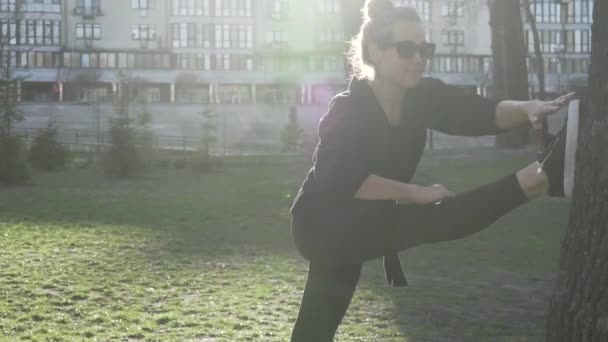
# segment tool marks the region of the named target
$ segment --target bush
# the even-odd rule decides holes
[[[186,167],[188,163],[188,161],[184,158],[178,158],[180,159],[175,159],[173,162],[173,167],[176,169],[182,169]]]
[[[192,161],[191,165],[193,170],[199,172],[203,173],[215,171],[219,170],[222,166],[222,159],[218,157],[214,157],[210,156],[208,157],[202,156],[198,156]]]
[[[24,145],[20,138],[12,136],[4,136],[0,138],[0,160],[2,161],[0,164],[0,182],[10,185],[25,184],[30,177],[29,167],[26,158],[26,150]]]
[[[289,111],[288,116],[288,122],[284,127],[281,133],[281,140],[283,144],[283,151],[294,152],[302,146],[302,141],[304,130],[300,126],[298,121],[296,108],[292,106]]]
[[[50,127],[43,130],[35,139],[29,151],[29,161],[34,168],[47,171],[52,171],[65,168],[68,158],[68,152],[66,148],[57,141],[57,133],[56,128]]]
[[[135,141],[136,137],[136,132],[129,124],[129,122],[122,119],[115,119],[111,121],[110,136],[112,145],[109,151],[105,154],[103,162],[104,169],[108,175],[125,178],[133,176],[142,172],[144,168],[143,163],[137,149]]]
[[[143,110],[139,115],[137,119],[136,143],[141,160],[146,168],[153,166],[153,161],[157,158],[156,154],[157,154],[158,139],[151,128],[152,116],[147,110]]]

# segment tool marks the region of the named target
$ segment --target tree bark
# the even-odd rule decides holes
[[[584,105],[580,120],[580,130],[576,163],[575,185],[569,225],[563,244],[556,284],[551,300],[546,327],[546,341],[556,342],[563,341],[608,341],[608,3],[604,0],[595,0],[592,30],[592,44],[591,65],[589,75],[589,97],[583,100]]]
[[[488,0],[490,12],[490,25],[492,33],[493,83],[492,89],[492,96],[497,99],[529,100],[528,87],[528,76],[526,62],[526,50],[523,32],[523,24],[519,0]],[[528,142],[528,126],[497,136],[496,141],[497,146],[514,148],[521,147]]]
[[[538,95],[539,99],[545,100],[545,79],[544,60],[541,49],[540,42],[539,34],[537,28],[535,17],[532,13],[531,8],[530,0],[523,0],[524,13],[525,13],[528,22],[529,22],[533,38],[534,51],[536,60],[537,68],[537,75],[539,84]],[[527,52],[527,46],[526,49]]]
[[[536,23],[536,19],[532,12],[531,7],[530,0],[523,0],[523,10],[531,29],[536,63],[537,67],[538,88],[537,99],[545,100],[546,96],[545,75],[544,60],[543,55],[541,50],[540,39]],[[548,122],[546,118],[542,120],[542,127],[539,133],[541,142],[543,143],[547,140]],[[537,136],[533,132],[533,136]],[[527,52],[528,47],[526,47]]]

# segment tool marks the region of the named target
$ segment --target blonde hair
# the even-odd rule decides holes
[[[373,79],[375,74],[375,68],[369,54],[369,44],[374,43],[380,46],[391,42],[392,30],[393,25],[396,21],[403,20],[410,22],[422,22],[415,9],[407,7],[397,7],[389,0],[366,0],[365,4],[362,10],[363,17],[363,21],[358,34],[349,43],[350,46],[347,55],[347,59],[351,67],[351,77]]]

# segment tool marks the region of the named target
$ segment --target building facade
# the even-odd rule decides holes
[[[213,110],[227,114],[239,127],[231,136],[243,136],[242,129],[264,139],[262,125],[273,126],[275,132],[287,118],[286,107],[295,105],[305,127],[314,135],[315,125],[331,97],[345,88],[344,40],[341,17],[341,0],[0,0],[1,63],[10,63],[25,79],[19,87],[25,113],[74,113],[69,120],[78,121],[78,115],[85,116],[82,104],[96,104],[106,116],[110,116],[112,98],[119,89],[120,78],[126,75],[138,83],[137,97],[149,105],[149,110],[168,123],[170,118],[190,117],[201,110]],[[393,0],[397,5],[415,7],[426,25],[428,40],[438,43],[437,56],[429,63],[429,73],[450,83],[465,86],[484,95],[491,82],[491,39],[487,0]],[[554,0],[536,0],[532,6],[541,37],[549,92],[559,93],[574,84],[585,84],[589,61],[592,0],[571,0],[557,5]],[[191,117],[170,132],[176,134],[195,134]],[[530,58],[530,82],[533,89],[537,86],[534,58]],[[534,50],[527,22],[524,29],[531,56]]]

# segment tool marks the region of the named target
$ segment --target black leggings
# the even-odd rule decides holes
[[[464,193],[445,199],[440,204],[398,206],[397,221],[396,227],[392,225],[371,225],[367,223],[353,225],[346,235],[340,232],[339,241],[332,241],[332,236],[326,237],[334,246],[325,245],[319,239],[308,243],[297,224],[292,221],[295,241],[301,253],[310,261],[308,274],[298,316],[292,333],[291,342],[307,341],[324,342],[332,341],[350,303],[359,279],[363,262],[369,260],[381,257],[391,252],[401,251],[419,245],[463,238],[480,231],[489,226],[499,218],[527,200],[514,174]]]

